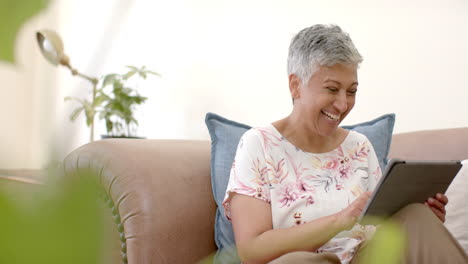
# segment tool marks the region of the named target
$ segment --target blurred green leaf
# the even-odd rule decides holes
[[[153,71],[147,71],[148,74],[151,74],[156,76],[161,77],[161,74],[158,73]]]
[[[138,68],[134,66],[130,65],[128,65],[124,66],[132,70],[137,71],[138,71]]]
[[[122,89],[123,88],[123,84],[120,80],[116,79],[115,79],[113,83],[113,89],[114,93],[117,91]]]
[[[113,124],[110,119],[106,119],[106,127],[107,131],[112,131],[113,129]]]
[[[133,70],[131,71],[130,71],[123,75],[123,79],[126,80],[127,80],[133,76],[137,71]]]
[[[104,76],[102,86],[104,87],[108,85],[113,84],[114,81],[118,78],[118,74],[108,74]]]
[[[403,231],[399,225],[390,220],[385,222],[380,226],[374,236],[369,242],[366,249],[366,254],[364,254],[362,260],[358,263],[369,264],[373,264],[377,263],[382,264],[396,264],[401,263],[402,255],[406,246],[405,241],[405,235]]]
[[[140,76],[141,77],[144,79],[146,79],[147,75],[145,71],[140,71],[138,72]]]
[[[213,264],[214,260],[214,257],[215,253],[211,254],[208,256],[204,258],[196,264]]]
[[[84,109],[82,106],[78,106],[80,107],[75,108],[72,112],[69,118],[70,118],[71,121],[75,121],[79,115]]]
[[[0,218],[0,224],[3,228],[0,238],[0,246],[2,250],[0,257],[0,263],[8,263],[27,264],[31,263],[46,264],[57,264],[61,263],[80,264],[85,263],[98,264],[102,259],[102,250],[105,243],[104,238],[104,215],[102,203],[99,198],[98,178],[89,173],[81,173],[74,177],[41,186],[36,195],[29,203],[16,203],[4,192],[0,192],[0,210],[3,214]]]
[[[9,62],[14,63],[14,53],[17,34],[25,22],[33,16],[45,8],[48,4],[49,0],[0,0],[0,60],[4,60]]]
[[[94,119],[95,109],[91,102],[90,102],[86,100],[81,100],[85,112],[86,118],[86,123],[89,127]]]
[[[96,96],[94,103],[94,106],[97,107],[101,105],[103,105],[101,104],[110,98],[107,95],[103,94],[100,93],[100,94]]]

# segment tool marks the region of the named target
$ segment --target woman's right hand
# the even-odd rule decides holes
[[[347,207],[341,211],[337,213],[337,215],[339,223],[339,227],[343,230],[347,230],[353,227],[356,222],[364,209],[365,206],[371,195],[371,192],[366,192],[362,194],[356,199]]]

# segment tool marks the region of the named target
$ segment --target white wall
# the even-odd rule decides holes
[[[350,34],[364,58],[359,74],[360,85],[357,105],[345,122],[350,124],[368,120],[382,114],[393,112],[397,114],[395,132],[468,126],[468,112],[466,105],[468,98],[468,15],[468,2],[462,0],[432,1],[393,1],[385,4],[370,0],[360,1],[358,7],[355,1],[265,1],[176,0],[172,1],[153,0],[117,1],[70,0],[61,2],[60,21],[55,28],[62,36],[73,65],[85,73],[98,76],[113,71],[122,71],[124,65],[144,65],[162,74],[163,78],[150,80],[141,92],[151,99],[139,110],[140,134],[150,138],[209,139],[204,122],[205,113],[211,111],[250,125],[261,125],[284,117],[292,109],[287,85],[286,66],[287,50],[291,37],[301,29],[316,23],[336,23]],[[56,120],[54,136],[59,158],[88,140],[88,131],[82,119],[72,124],[66,118],[73,107],[61,99],[67,95],[85,95],[88,84],[70,76],[66,70],[50,67],[44,61],[43,68],[57,73],[56,91]],[[18,132],[18,136],[34,134],[27,122],[21,122],[25,132]],[[26,108],[31,95],[15,95],[26,99],[16,109]],[[101,125],[96,131],[97,136],[105,131]],[[23,167],[38,165],[24,162]],[[5,106],[0,104],[0,112],[5,112]]]
[[[52,125],[54,121],[53,115],[55,108],[56,86],[55,75],[43,67],[43,61],[36,43],[35,34],[37,30],[57,24],[57,4],[52,4],[41,13],[31,18],[20,30],[17,35],[15,51],[15,63],[0,61],[0,122],[1,126],[0,139],[0,168],[37,168],[46,163],[52,151],[51,145],[53,129]]]
[[[353,123],[363,121],[384,113],[393,112],[397,114],[396,132],[464,126],[468,126],[468,112],[464,106],[468,96],[466,68],[468,70],[468,1],[394,1],[390,4],[378,4],[373,1],[360,1],[361,6],[342,1],[204,1],[176,1],[171,4],[155,1],[137,1],[132,11],[127,25],[120,33],[121,37],[112,48],[113,54],[122,54],[107,62],[108,66],[122,65],[129,62],[143,63],[163,73],[164,77],[159,85],[151,102],[145,107],[154,110],[145,113],[143,124],[144,134],[154,137],[208,138],[203,122],[204,114],[209,110],[249,124],[258,125],[278,119],[288,114],[291,108],[287,86],[286,63],[287,50],[290,38],[302,28],[317,23],[336,23],[349,32],[365,59],[360,71],[360,88],[357,106],[345,123]]]

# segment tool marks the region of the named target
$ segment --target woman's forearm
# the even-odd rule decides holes
[[[238,249],[238,253],[243,263],[266,263],[286,253],[296,251],[315,251],[332,238],[338,233],[344,229],[344,226],[337,214],[329,215],[301,225],[289,228],[277,229],[268,230],[247,241],[238,241],[237,245]]]

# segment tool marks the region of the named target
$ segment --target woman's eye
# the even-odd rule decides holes
[[[327,87],[325,88],[332,92],[336,92],[339,90],[337,88],[333,87]]]
[[[346,92],[350,95],[355,95],[357,92],[357,90],[350,90]]]

